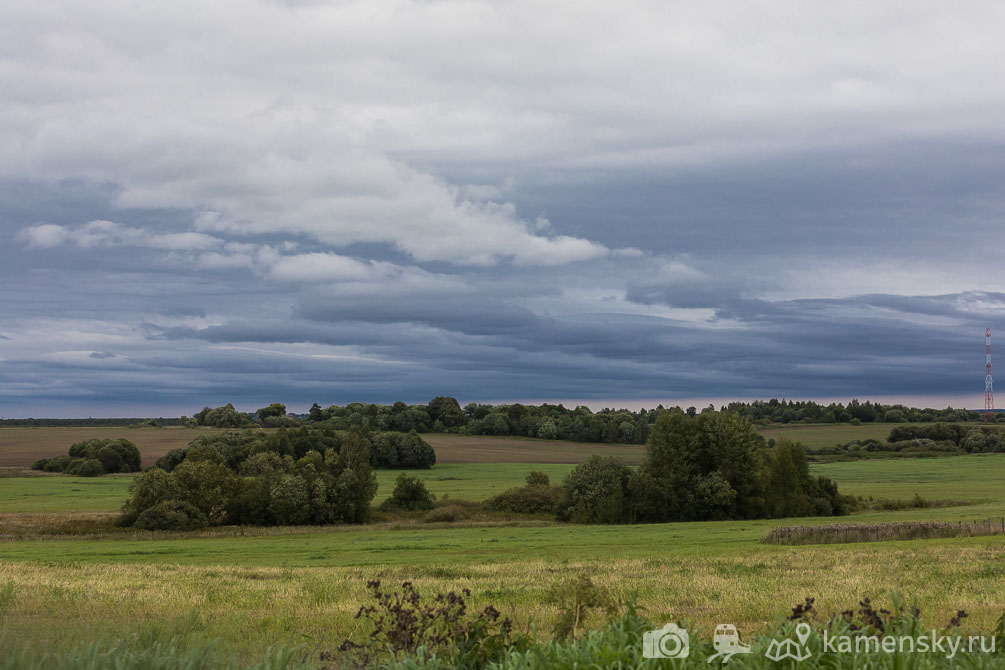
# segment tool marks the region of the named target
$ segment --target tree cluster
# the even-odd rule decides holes
[[[377,483],[370,464],[369,448],[363,436],[351,434],[342,439],[340,450],[328,449],[323,453],[310,449],[302,457],[270,450],[256,451],[233,466],[228,453],[208,443],[191,446],[183,459],[169,472],[158,467],[152,468],[135,479],[119,524],[153,530],[184,530],[222,524],[279,525],[362,523],[366,520],[370,502],[376,493]],[[240,442],[235,440],[231,443],[241,448]]]
[[[80,476],[95,476],[114,473],[136,472],[140,470],[141,457],[138,448],[131,442],[124,439],[92,439],[72,444],[67,455],[35,461],[30,468],[47,472],[58,472]]]
[[[198,426],[206,426],[222,428],[240,428],[253,425],[255,422],[252,416],[246,413],[237,411],[233,404],[229,403],[221,407],[213,408],[205,407],[194,415],[193,418]]]
[[[901,443],[905,441],[918,440],[922,439],[940,443],[950,443],[969,453],[1005,453],[1005,430],[988,427],[976,427],[941,423],[927,426],[898,426],[892,430],[888,438],[888,443]]]
[[[837,515],[846,513],[847,502],[831,479],[810,476],[804,447],[783,439],[769,448],[747,419],[731,412],[706,412],[693,417],[681,412],[668,412],[658,418],[650,435],[646,459],[637,471],[613,457],[593,456],[575,469],[565,480],[556,510],[559,519],[582,523],[662,522]]]
[[[198,436],[190,442],[188,448],[171,450],[157,461],[156,467],[169,472],[182,463],[193,450],[209,449],[217,452],[228,467],[237,471],[244,462],[257,453],[270,453],[299,459],[311,452],[325,453],[329,450],[339,453],[347,439],[362,440],[368,450],[371,467],[379,469],[428,469],[436,463],[436,457],[434,449],[416,433],[368,433],[360,428],[354,431],[338,430],[327,424],[318,424],[289,429],[282,428],[273,432],[253,430],[214,432]]]

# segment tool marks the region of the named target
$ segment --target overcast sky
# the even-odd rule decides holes
[[[4,0],[0,19],[0,416],[176,415],[231,401],[244,410],[281,400],[293,410],[356,400],[424,402],[443,393],[468,401],[553,400],[634,406],[733,398],[904,398],[919,404],[983,407],[984,327],[999,329],[1005,352],[1005,6],[997,2],[628,2],[248,1],[174,2]]]

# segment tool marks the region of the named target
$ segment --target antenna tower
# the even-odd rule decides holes
[[[986,380],[985,403],[985,421],[991,422],[994,411],[994,396],[992,372],[991,349],[991,329],[987,327],[986,334]]]

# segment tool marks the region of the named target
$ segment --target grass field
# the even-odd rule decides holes
[[[422,437],[435,448],[439,463],[579,463],[592,454],[619,456],[629,463],[639,463],[646,451],[641,445],[611,445],[511,437],[426,434]],[[174,427],[161,429],[143,428],[0,428],[0,467],[27,467],[37,459],[65,454],[71,443],[93,438],[125,438],[135,443],[141,452],[144,467],[151,465],[170,449],[184,447],[197,435],[211,433],[217,429],[203,428],[193,429]],[[847,424],[775,425],[758,428],[766,438],[786,438],[801,442],[811,449],[833,446],[854,440],[875,439],[884,442],[895,424],[878,423],[855,426]]]
[[[856,440],[874,439],[884,443],[893,428],[901,424],[879,423],[856,425],[844,424],[780,424],[758,427],[759,432],[766,438],[785,438],[802,443],[812,450],[846,443]],[[974,427],[983,427],[984,423],[968,423],[963,425]],[[923,426],[932,424],[915,423],[910,426]]]
[[[119,511],[126,499],[133,476],[123,475],[87,478],[56,475],[40,477],[0,477],[0,514],[21,512],[40,513],[94,511]],[[482,500],[513,486],[522,485],[524,477],[532,470],[544,471],[557,483],[575,466],[562,464],[470,463],[438,465],[429,470],[407,471],[425,482],[428,489],[438,497],[448,496],[455,499]],[[389,496],[400,470],[377,470],[378,502]]]
[[[0,477],[0,569],[0,640],[49,648],[150,628],[221,638],[225,647],[249,654],[265,645],[307,641],[312,647],[333,649],[354,627],[353,615],[363,601],[367,579],[412,580],[424,591],[472,588],[472,608],[492,603],[515,618],[518,626],[546,629],[557,612],[544,598],[549,587],[583,573],[622,598],[633,594],[654,620],[684,620],[706,630],[727,620],[748,634],[765,629],[791,606],[812,595],[825,615],[846,609],[865,596],[887,605],[894,590],[915,599],[930,621],[943,625],[957,609],[967,610],[972,630],[988,630],[1005,609],[1005,536],[810,546],[776,546],[760,542],[772,526],[849,521],[842,518],[615,526],[579,526],[540,521],[425,524],[419,518],[360,527],[255,529],[223,528],[188,534],[152,533],[124,530],[92,534],[32,536],[34,519],[65,519],[67,524],[107,523],[125,499],[130,476],[85,477]],[[858,514],[855,523],[918,520],[952,521],[1005,516],[1005,454],[936,459],[873,460],[812,465],[812,472],[836,479],[845,493],[881,498],[951,500],[967,505]],[[443,463],[418,474],[439,497],[479,500],[520,482],[530,469],[545,470],[556,482],[573,467],[570,463],[484,462],[489,458],[514,458],[540,441],[487,438],[483,447],[463,443],[471,438],[448,436],[457,455],[467,452],[472,463]],[[396,472],[381,471],[378,502],[390,492]],[[580,447],[560,444],[550,458],[576,458]]]

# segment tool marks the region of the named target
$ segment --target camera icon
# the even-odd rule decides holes
[[[669,623],[660,629],[644,632],[643,637],[643,658],[686,658],[689,654],[689,633],[674,623]]]

